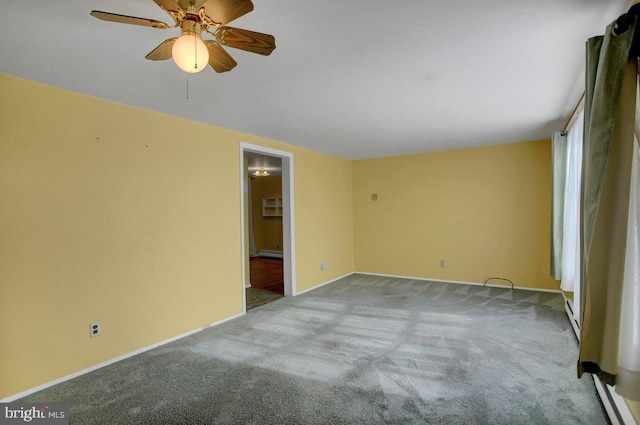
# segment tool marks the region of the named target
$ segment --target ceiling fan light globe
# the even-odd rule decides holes
[[[209,53],[207,47],[204,43],[199,35],[194,33],[185,33],[175,41],[172,48],[172,57],[177,66],[184,71],[190,73],[196,73],[201,71],[207,66],[209,58]]]

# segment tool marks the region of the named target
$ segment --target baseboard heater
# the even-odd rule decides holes
[[[269,250],[261,250],[259,251],[259,255],[260,257],[279,258],[283,258],[283,252],[279,251]]]
[[[602,404],[612,425],[634,425],[636,422],[632,414],[623,397],[619,396],[614,389],[606,384],[602,383],[596,375],[592,375],[593,380],[599,397]],[[577,339],[580,340],[580,326],[573,316],[573,308],[572,304],[563,293],[565,304],[565,309]]]

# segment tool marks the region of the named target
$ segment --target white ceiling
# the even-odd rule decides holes
[[[249,175],[259,170],[263,170],[267,172],[273,176],[280,176],[282,173],[282,159],[277,157],[255,153],[247,153],[246,155],[248,159],[248,169]]]
[[[143,57],[166,38],[177,36],[179,29],[162,30],[100,21],[88,15],[93,9],[172,22],[152,0],[3,0],[0,15],[0,72],[114,101],[256,135],[350,159],[357,159],[542,139],[562,127],[583,90],[584,42],[589,37],[604,33],[605,26],[630,7],[632,0],[455,0],[443,1],[407,0],[385,1],[359,0],[253,0],[256,9],[230,25],[275,35],[277,49],[267,57],[227,48],[239,65],[228,73],[216,74],[211,68],[188,78],[189,95],[186,99],[187,76],[170,61],[152,63]]]

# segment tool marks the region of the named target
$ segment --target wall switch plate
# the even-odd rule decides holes
[[[326,270],[326,263],[324,262],[322,262],[320,266],[321,271],[322,270]]]
[[[375,201],[378,199],[378,194],[376,193],[372,193],[371,198],[374,202]]]
[[[440,267],[443,268],[445,267],[445,260],[440,260]]]
[[[90,336],[91,338],[99,336],[101,331],[100,324],[99,322],[92,322],[94,323],[90,323]]]

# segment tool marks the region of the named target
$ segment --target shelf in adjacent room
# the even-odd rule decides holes
[[[271,198],[262,198],[262,215],[265,217],[282,217],[282,198],[277,198],[273,197]]]

